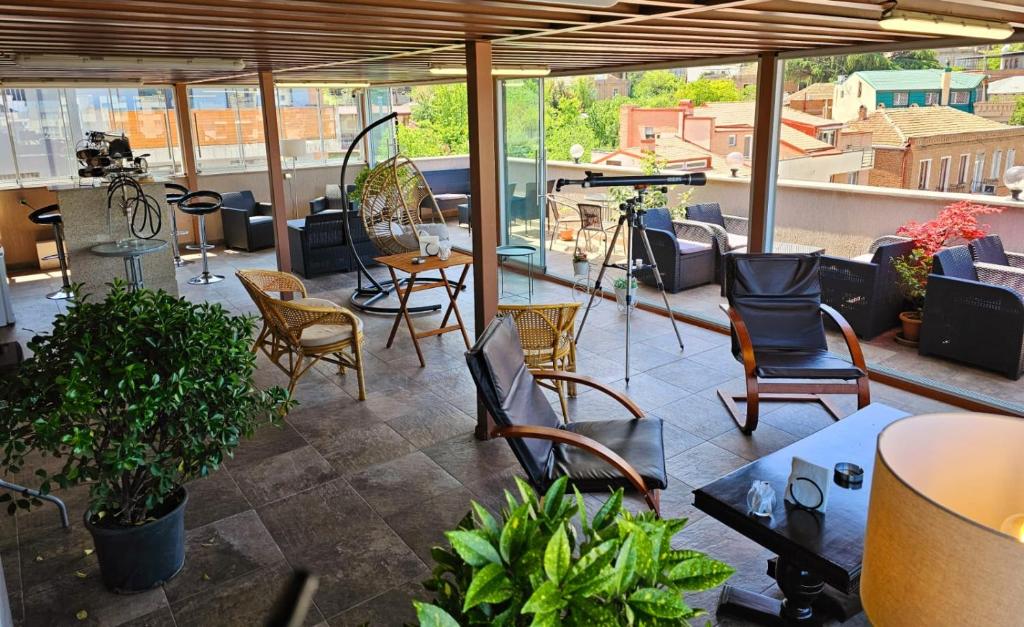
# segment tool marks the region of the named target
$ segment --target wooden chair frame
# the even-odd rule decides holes
[[[532,371],[545,370],[576,372],[575,318],[582,303],[572,303],[513,305],[498,305],[499,316],[512,316],[519,333],[527,367]],[[561,380],[555,380],[553,384],[539,383],[558,393],[563,416],[568,422],[568,410],[565,387],[568,387],[568,396],[574,397],[578,394],[575,382],[563,387]],[[523,322],[524,318],[535,323],[531,326]],[[550,334],[552,342],[543,342]]]
[[[639,472],[629,464],[626,460],[603,444],[585,436],[561,429],[539,426],[513,425],[493,427],[491,437],[518,438],[537,438],[570,445],[582,449],[603,460],[622,474],[634,489],[640,493],[649,507],[660,517],[660,490],[648,488]],[[532,371],[534,378],[562,382],[572,385],[580,384],[591,387],[608,395],[620,403],[637,419],[643,419],[646,415],[633,401],[623,394],[589,377],[570,372],[549,370]],[[544,486],[534,486],[540,489]]]
[[[820,304],[821,311],[832,319],[841,331],[850,354],[853,365],[861,369],[866,374],[852,383],[762,383],[756,373],[757,366],[753,344],[747,327],[740,314],[725,303],[721,307],[728,316],[740,346],[744,370],[746,393],[739,395],[731,394],[721,387],[717,391],[718,395],[733,419],[744,434],[750,434],[756,429],[759,417],[759,403],[761,399],[786,402],[816,402],[821,404],[834,420],[840,420],[838,409],[821,394],[857,394],[859,410],[870,404],[869,381],[865,359],[855,332],[845,318],[829,305]],[[736,401],[746,401],[746,417],[742,419]]]
[[[305,287],[298,278],[287,273],[261,270],[257,271],[239,271],[237,275],[253,297],[263,317],[264,327],[254,344],[253,351],[262,350],[276,366],[289,376],[288,392],[292,394],[300,378],[320,360],[339,366],[339,374],[345,375],[347,367],[357,372],[359,400],[366,400],[362,347],[364,338],[358,317],[351,311],[339,306],[314,306],[273,298],[260,285],[270,285],[270,291],[293,291],[306,295]],[[301,341],[304,330],[315,325],[330,325],[349,326],[352,331],[350,336],[337,342],[316,346],[304,346]]]

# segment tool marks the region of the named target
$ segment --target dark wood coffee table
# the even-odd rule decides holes
[[[769,575],[775,578],[785,597],[784,601],[726,585],[723,589],[718,610],[769,625],[816,624],[827,614],[844,620],[860,611],[858,593],[872,471],[878,434],[884,427],[909,414],[879,403],[874,403],[804,439],[751,463],[716,481],[694,491],[696,507],[776,554],[777,558],[769,562]],[[801,510],[784,500],[784,492],[794,455],[830,469],[838,462],[853,462],[865,470],[863,486],[858,489],[846,489],[832,482],[826,514]],[[747,513],[746,495],[754,480],[769,481],[777,493],[777,501],[771,519],[756,518]],[[824,590],[826,583],[841,594],[837,595]]]

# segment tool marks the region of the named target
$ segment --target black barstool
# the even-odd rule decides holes
[[[63,225],[59,205],[54,204],[30,212],[29,218],[33,223],[53,226],[56,246],[56,257],[59,263],[62,277],[62,288],[47,295],[47,299],[56,300],[69,299],[72,293],[68,275],[68,266],[64,246]],[[47,260],[55,257],[51,255],[43,258]]]
[[[165,183],[166,197],[166,201],[169,207],[171,220],[171,245],[175,267],[181,267],[190,262],[181,258],[178,237],[189,234],[187,230],[179,230],[177,226],[176,217],[177,212],[175,208],[189,191],[186,187],[175,183]]]
[[[198,217],[199,223],[199,245],[202,255],[202,273],[188,280],[188,284],[199,285],[206,285],[224,280],[223,276],[211,274],[208,269],[207,251],[213,246],[207,245],[205,223],[205,216],[220,209],[222,205],[222,198],[219,193],[211,191],[196,191],[185,194],[179,201],[178,206],[184,212]]]

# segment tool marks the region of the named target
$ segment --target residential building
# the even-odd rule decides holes
[[[1007,123],[1012,115],[1018,99],[1024,95],[1024,75],[1011,76],[990,82],[986,88],[987,100],[975,103],[975,114],[998,122]]]
[[[871,132],[875,156],[874,168],[869,173],[868,185],[896,188],[998,194],[1007,193],[1001,182],[1004,171],[1018,163],[1018,155],[1024,156],[1024,127],[1006,125],[950,107],[912,107],[899,109],[880,108],[863,119],[850,124],[850,130]]]
[[[814,83],[789,95],[785,99],[785,104],[794,109],[825,118],[831,117],[835,95],[835,83]]]
[[[853,73],[836,88],[832,118],[841,121],[848,121],[860,118],[862,109],[869,115],[881,105],[891,109],[916,105],[920,106],[937,105],[949,106],[970,113],[974,113],[974,103],[984,99],[984,74],[976,73],[954,72],[948,69],[862,71]]]
[[[754,128],[754,103],[749,101],[708,103],[696,108],[690,101],[684,100],[676,107],[648,108],[626,105],[620,108],[619,150],[594,158],[595,163],[611,162],[620,165],[636,165],[646,150],[653,150],[671,166],[681,169],[701,169],[705,167],[718,171],[732,170],[725,163],[725,157],[733,152],[743,154],[745,171],[752,155]],[[780,176],[790,179],[850,182],[850,175],[870,167],[870,142],[849,140],[844,143],[865,145],[852,151],[836,148],[844,131],[842,123],[783,107],[780,148]],[[706,156],[712,157],[706,167],[699,164]]]
[[[630,86],[630,81],[626,78],[625,74],[620,73],[610,74],[599,74],[594,76],[596,99],[601,100],[609,99],[620,96],[629,96]]]

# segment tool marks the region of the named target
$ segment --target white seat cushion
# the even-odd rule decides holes
[[[272,216],[255,215],[248,218],[250,224],[259,224],[269,222],[273,220]]]
[[[869,253],[858,255],[853,257],[852,260],[857,262],[866,263],[871,263],[873,260],[873,254]]]
[[[730,250],[734,250],[748,246],[748,237],[741,235],[731,233],[727,233],[727,239]]]
[[[334,344],[352,338],[352,330],[350,325],[323,324],[319,325],[313,325],[304,329],[300,341],[303,346],[312,348]],[[341,308],[338,304],[328,300],[317,298],[301,298],[291,302],[308,306],[320,307]],[[357,330],[362,331],[362,320],[357,318]]]

